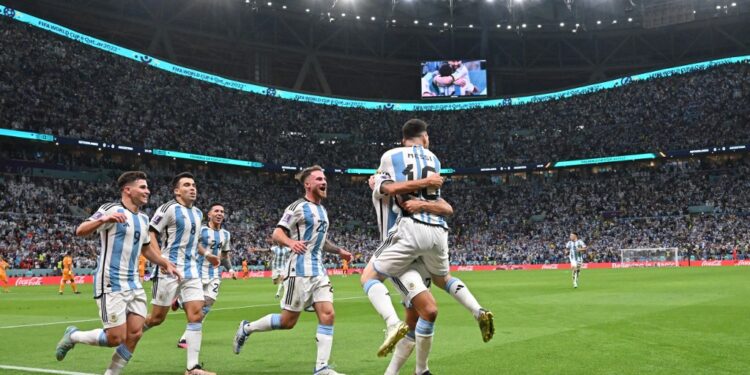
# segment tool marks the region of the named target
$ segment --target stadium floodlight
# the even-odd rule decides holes
[[[499,28],[502,26],[499,24],[497,24],[496,27]]]
[[[445,27],[447,27],[448,26],[448,22],[444,22],[443,25]]]
[[[288,6],[284,5],[283,4],[282,9],[287,9],[287,7]]]
[[[615,19],[612,21],[612,24],[617,24],[618,21]]]
[[[414,20],[413,22],[416,26],[417,24],[418,26],[419,22],[418,20]]]
[[[654,248],[620,248],[621,258],[620,263],[624,266],[654,266],[658,267],[663,266],[672,266],[679,267],[680,255],[680,249],[673,247],[658,247]]]
[[[507,30],[511,30],[512,29],[512,25],[507,25]]]
[[[572,29],[573,34],[574,33],[577,33],[577,29]]]
[[[358,20],[362,19],[361,18],[358,14],[355,18]]]
[[[311,11],[309,10],[311,9],[307,8],[306,7],[305,12],[309,13]]]
[[[580,27],[580,23],[576,23],[575,26],[576,28]]]
[[[269,7],[272,6],[272,2],[268,2],[267,4]]]
[[[738,5],[736,4],[738,3],[735,2],[731,3],[732,8],[733,7],[736,7]]]
[[[397,22],[396,19],[392,19],[392,23],[396,23]]]
[[[602,21],[601,20],[597,20],[596,23],[597,25],[601,25]]]
[[[524,22],[521,26],[522,28],[526,28],[527,26],[526,22],[525,24]]]
[[[628,18],[628,22],[632,22],[634,20],[632,19],[634,18],[630,17]]]
[[[433,24],[434,23],[430,22],[429,21],[428,26],[433,26]]]
[[[559,26],[562,27],[566,26],[565,25],[565,23],[564,22],[560,22]]]
[[[341,13],[342,18],[343,17],[346,17],[346,13]]]
[[[375,21],[376,19],[376,17],[372,16],[371,15],[371,19],[370,17],[371,21]]]
[[[469,24],[469,28],[473,28],[474,27],[473,24]]]

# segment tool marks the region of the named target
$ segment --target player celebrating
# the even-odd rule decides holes
[[[95,296],[104,328],[81,332],[74,326],[68,326],[56,349],[56,359],[62,361],[77,342],[95,346],[117,347],[105,375],[118,375],[131,358],[137,343],[141,337],[143,324],[147,312],[145,292],[137,276],[136,261],[141,253],[164,270],[168,274],[176,274],[176,267],[149,246],[148,217],[138,210],[147,203],[150,194],[145,173],[138,171],[130,171],[122,174],[117,181],[121,194],[121,201],[102,205],[95,214],[77,227],[76,236],[86,236],[95,232],[99,233],[101,240],[101,252],[98,258],[94,282]]]
[[[9,265],[3,258],[1,254],[0,256],[0,279],[3,283],[3,290],[5,293],[9,293],[8,280],[7,273],[6,275],[6,270],[9,266]]]
[[[230,232],[222,228],[225,215],[224,206],[220,203],[212,203],[207,214],[209,221],[207,226],[202,226],[201,231],[201,245],[215,256],[220,257],[222,266],[229,272],[231,272],[231,262],[229,256],[231,237]],[[201,322],[204,322],[207,315],[210,311],[217,298],[219,287],[221,283],[221,273],[220,268],[212,265],[201,256],[198,260],[199,271],[203,287],[204,298],[203,317]],[[187,345],[186,336],[189,332],[185,330],[177,345],[179,348],[186,349]]]
[[[314,370],[315,375],[339,375],[328,364],[332,346],[334,329],[333,289],[323,264],[323,252],[337,254],[344,259],[351,259],[351,254],[325,238],[330,223],[325,209],[320,202],[327,197],[327,182],[322,168],[316,165],[305,169],[296,176],[297,180],[305,186],[305,197],[289,205],[273,233],[273,240],[280,245],[288,247],[292,252],[287,268],[287,278],[285,282],[285,293],[280,314],[271,314],[252,322],[242,320],[234,338],[233,349],[237,355],[249,336],[254,333],[280,329],[293,329],[303,309],[312,304],[319,321],[316,338],[317,346],[317,358]]]
[[[161,252],[163,257],[175,263],[183,273],[183,278],[177,278],[161,269],[154,274],[155,279],[152,291],[152,311],[148,316],[144,325],[144,331],[159,325],[165,320],[173,300],[178,296],[182,300],[188,323],[185,337],[187,345],[187,369],[184,375],[214,375],[214,373],[203,370],[198,362],[202,339],[202,325],[204,302],[204,294],[197,259],[200,254],[214,266],[219,266],[219,258],[209,252],[199,244],[202,212],[193,204],[198,196],[193,174],[184,171],[173,178],[172,183],[175,199],[168,202],[157,209],[150,222],[150,245],[154,252]],[[165,235],[165,246],[159,248],[158,235]]]
[[[63,269],[62,272],[62,277],[60,282],[59,291],[60,296],[63,294],[64,286],[66,283],[70,283],[72,289],[75,294],[80,294],[75,283],[75,276],[73,272],[73,262],[72,257],[70,251],[66,252],[62,262]]]
[[[572,232],[566,245],[569,252],[569,257],[572,271],[573,287],[576,288],[578,287],[578,283],[580,271],[583,261],[583,252],[587,251],[587,246],[583,241],[579,239],[577,232]]]
[[[442,181],[439,175],[440,163],[437,157],[428,150],[429,142],[426,122],[413,118],[403,126],[403,147],[393,149],[382,155],[380,170],[388,177],[379,182],[375,188],[382,194],[398,198],[397,204],[401,207],[402,216],[398,221],[386,240],[374,254],[374,259],[364,270],[361,281],[372,304],[385,320],[388,326],[386,339],[377,353],[382,356],[390,352],[407,331],[404,323],[398,320],[386,288],[381,282],[385,276],[398,276],[406,272],[414,261],[421,257],[434,282],[445,290],[460,303],[470,310],[479,323],[484,342],[490,341],[494,333],[493,314],[482,308],[462,281],[449,275],[447,236],[447,225],[443,216],[430,212],[426,205],[433,201],[439,201]],[[431,344],[435,313],[425,315],[420,311],[422,329],[417,331],[417,374],[428,373],[426,360]],[[386,218],[382,214],[381,225]],[[420,341],[425,349],[420,350]],[[424,247],[427,242],[434,245]]]

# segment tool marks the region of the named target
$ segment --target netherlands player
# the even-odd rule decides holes
[[[371,302],[384,319],[389,319],[397,323],[388,323],[388,334],[378,354],[388,353],[403,336],[402,322],[390,317],[395,311],[382,281],[385,276],[397,277],[407,271],[412,263],[420,257],[436,285],[442,287],[456,300],[470,310],[479,323],[484,342],[491,340],[494,333],[493,314],[482,308],[462,281],[449,275],[447,234],[448,227],[443,216],[425,211],[424,202],[440,200],[440,188],[443,180],[439,177],[440,161],[429,149],[429,137],[427,133],[427,125],[423,120],[413,119],[406,122],[403,128],[403,146],[387,151],[381,159],[380,171],[389,176],[390,180],[383,180],[376,188],[380,193],[394,197],[402,209],[402,215],[386,240],[374,254],[374,259],[364,271],[361,280]],[[417,374],[429,373],[427,359],[432,341],[433,328],[437,313],[436,305],[427,304],[422,310],[419,302],[414,298],[413,303],[420,314],[416,336]],[[441,180],[421,189],[414,189],[412,184],[417,180]],[[405,203],[414,199],[421,202]]]
[[[305,169],[296,176],[298,181],[304,185],[305,196],[288,206],[273,233],[273,241],[289,248],[293,252],[287,265],[287,278],[285,282],[285,293],[280,314],[271,314],[252,322],[242,320],[234,338],[233,349],[237,355],[249,336],[254,333],[282,329],[291,329],[295,326],[302,310],[312,304],[319,321],[316,337],[317,347],[317,358],[313,373],[319,375],[333,375],[340,374],[328,366],[332,346],[334,329],[333,289],[323,264],[323,252],[338,254],[341,258],[351,260],[351,254],[325,238],[330,224],[325,208],[321,205],[321,201],[327,197],[327,182],[322,167],[312,166]]]
[[[198,264],[198,255],[204,256],[206,260],[215,266],[219,266],[219,258],[200,245],[200,229],[203,213],[193,205],[197,197],[197,190],[193,175],[184,171],[173,178],[172,183],[175,199],[164,204],[155,211],[150,223],[150,245],[153,251],[162,253],[162,257],[174,263],[183,274],[183,278],[176,278],[160,269],[154,275],[155,279],[152,291],[152,309],[144,325],[144,331],[159,325],[165,320],[173,300],[179,296],[183,304],[188,323],[186,336],[187,348],[187,368],[184,375],[214,375],[214,373],[203,370],[198,362],[202,339],[202,325],[204,301],[203,285],[201,281]],[[157,241],[160,235],[164,237],[165,244],[160,248]]]
[[[583,252],[587,251],[587,246],[583,241],[579,239],[577,232],[572,232],[569,237],[569,241],[567,242],[566,247],[569,252],[569,256],[571,267],[572,273],[573,287],[576,288],[578,287],[578,281],[580,272],[583,262]]]
[[[215,256],[220,257],[222,266],[229,272],[232,273],[231,262],[229,252],[231,248],[231,233],[222,227],[225,216],[225,211],[222,203],[212,203],[209,207],[207,215],[209,220],[207,225],[202,226],[201,231],[201,245]],[[198,267],[203,287],[204,299],[204,306],[202,310],[203,316],[202,322],[204,322],[207,315],[210,311],[218,296],[218,293],[221,282],[221,272],[220,268],[214,266],[204,259],[206,258],[201,255],[198,259]],[[183,349],[187,348],[186,334],[189,332],[185,331],[178,342],[177,346]]]
[[[150,194],[145,173],[138,171],[130,171],[122,174],[117,181],[121,194],[121,201],[102,205],[95,214],[77,227],[76,236],[86,236],[96,232],[101,236],[101,249],[94,278],[95,299],[99,308],[101,320],[104,328],[87,331],[80,331],[74,326],[68,326],[56,349],[57,360],[63,360],[68,352],[78,343],[82,343],[95,346],[117,347],[105,375],[118,375],[131,358],[137,343],[141,337],[143,324],[147,312],[146,295],[138,278],[136,264],[140,253],[159,266],[168,274],[177,275],[175,266],[149,246],[148,217],[138,210],[147,203]]]
[[[3,290],[6,294],[7,293],[9,292],[8,283],[8,278],[6,273],[6,269],[10,266],[9,265],[3,258],[1,254],[0,255],[0,279],[3,283]]]
[[[77,289],[75,281],[75,276],[73,272],[73,262],[70,250],[65,255],[62,261],[62,276],[59,287],[59,294],[62,295],[63,293],[65,283],[70,283],[72,289],[75,294],[81,294]]]

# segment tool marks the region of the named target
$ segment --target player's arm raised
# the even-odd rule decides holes
[[[123,213],[114,213],[110,215],[104,213],[103,211],[99,210],[93,216],[82,223],[78,226],[75,232],[76,236],[87,236],[93,233],[103,225],[111,223],[123,223],[127,221],[127,216]]]
[[[330,240],[326,239],[326,240],[323,246],[323,251],[329,253],[339,255],[343,260],[351,261],[352,257],[352,254],[343,248],[336,245]]]
[[[410,214],[422,212],[430,213],[441,216],[453,216],[453,209],[451,205],[441,198],[433,201],[423,201],[414,199],[405,201],[401,203],[402,208],[406,209]]]
[[[380,185],[380,193],[391,196],[411,193],[426,188],[439,189],[443,183],[443,178],[438,174],[434,174],[422,179],[397,182],[391,180],[383,181]]]

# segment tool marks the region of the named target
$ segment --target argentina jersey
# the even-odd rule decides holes
[[[201,229],[201,244],[209,253],[219,257],[230,250],[230,232],[224,229],[216,230],[213,229],[208,226],[203,226]],[[198,259],[197,261],[201,279],[205,281],[221,277],[220,266],[215,267],[205,260],[204,256],[198,255]]]
[[[386,240],[388,232],[395,226],[401,210],[395,203],[393,197],[380,193],[380,185],[385,181],[393,181],[387,174],[380,173],[375,176],[375,182],[372,195],[372,201],[376,212],[380,237],[381,242]]]
[[[286,267],[291,254],[291,250],[287,247],[275,245],[270,249],[273,254],[272,269],[275,270],[284,270]]]
[[[200,228],[202,220],[202,212],[194,206],[189,208],[179,204],[175,199],[157,208],[151,220],[150,229],[162,236],[162,256],[172,262],[185,279],[199,278],[200,276],[197,264],[197,248],[200,238]],[[161,274],[165,275],[161,269]]]
[[[439,159],[429,150],[419,145],[395,148],[388,151],[382,156],[379,171],[390,176],[393,181],[399,182],[422,179],[426,178],[432,174],[439,173],[441,166]],[[443,216],[425,212],[412,214],[403,211],[402,216],[408,216],[417,221],[430,225],[440,226],[449,229]],[[440,189],[422,189],[407,196],[411,199],[417,199],[429,201],[440,199]]]
[[[138,259],[141,253],[141,248],[150,243],[148,232],[148,216],[140,212],[134,213],[127,209],[120,203],[109,203],[101,206],[87,221],[93,221],[107,215],[118,213],[124,214],[127,219],[124,223],[106,223],[100,226],[97,230],[100,236],[101,244],[101,252],[98,258],[96,270],[94,274],[95,298],[99,298],[103,293],[118,292],[142,288],[138,275]]]
[[[586,247],[585,243],[582,240],[578,239],[580,240],[572,241],[568,241],[566,245],[566,247],[569,251],[569,258],[572,260],[579,260],[583,257],[582,256],[578,251],[578,249]]]
[[[323,264],[322,248],[325,242],[329,223],[326,210],[322,205],[315,204],[304,199],[300,199],[287,208],[277,226],[288,231],[290,238],[305,242],[307,249],[304,254],[290,253],[287,276],[321,276],[326,274]]]

